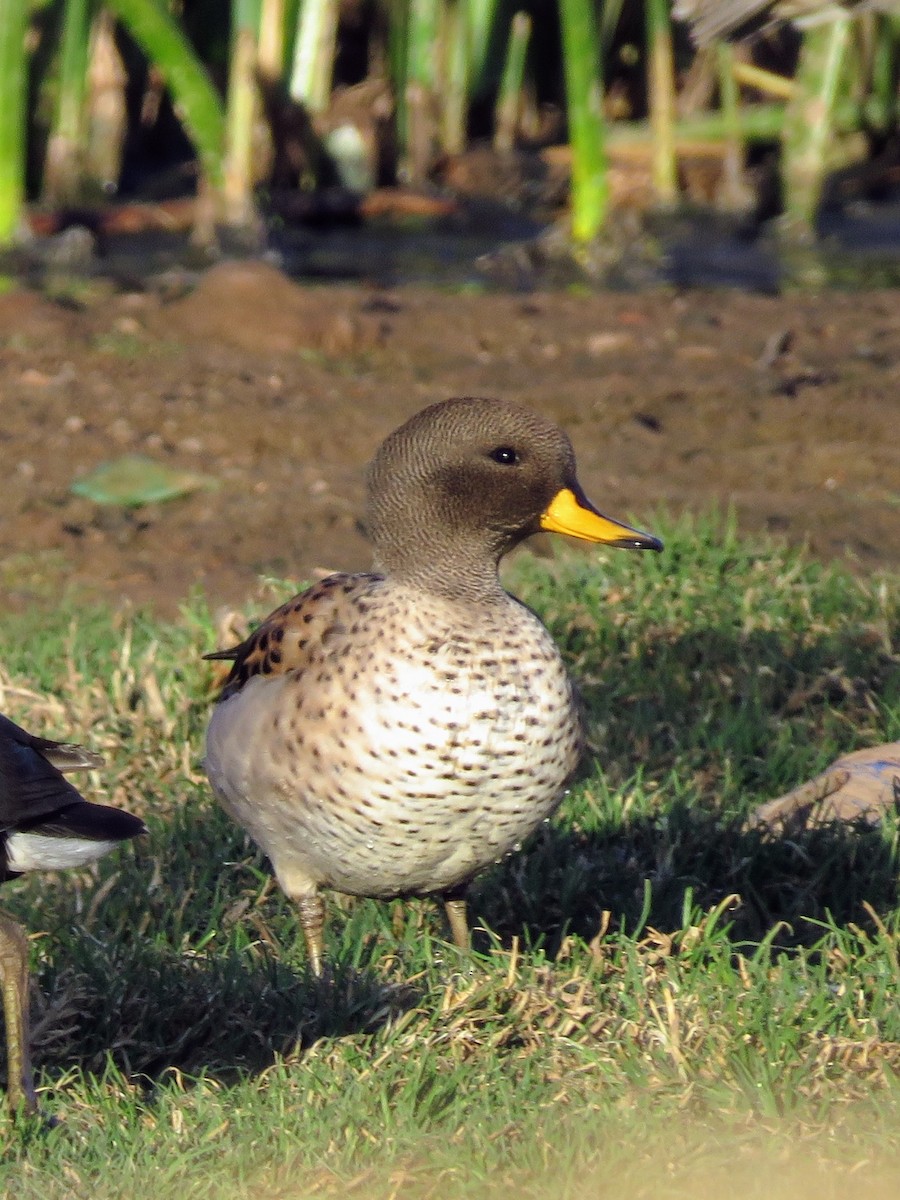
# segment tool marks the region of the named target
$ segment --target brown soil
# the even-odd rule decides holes
[[[0,297],[0,462],[6,482],[0,549],[4,604],[17,609],[54,602],[67,585],[83,586],[87,597],[132,600],[171,615],[193,585],[202,585],[213,604],[240,603],[256,586],[260,573],[308,579],[317,569],[366,567],[369,553],[360,529],[364,465],[382,437],[417,408],[452,394],[478,394],[518,399],[556,418],[573,437],[585,489],[605,511],[653,527],[655,512],[735,507],[742,530],[774,530],[825,558],[848,555],[860,571],[900,565],[900,305],[890,292],[762,297],[728,293],[620,295],[450,295],[420,288],[387,293],[362,286],[300,287],[259,263],[223,265],[207,273],[193,293],[173,300],[154,292],[96,295],[79,308],[22,291]],[[219,488],[132,510],[103,507],[69,493],[72,481],[99,464],[129,453],[145,453],[169,465],[215,475]]]

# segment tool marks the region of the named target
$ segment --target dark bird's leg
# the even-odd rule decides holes
[[[301,925],[306,943],[310,966],[314,975],[321,980],[323,973],[325,908],[323,898],[317,893],[298,896],[297,903]]]
[[[20,926],[0,912],[0,984],[2,992],[7,1047],[8,1101],[11,1111],[16,1112],[22,1104],[26,1113],[31,1114],[37,1112],[37,1098],[34,1088],[29,1049],[28,1004],[28,941]]]
[[[466,951],[470,949],[470,937],[467,916],[467,905],[465,889],[461,888],[450,892],[444,893],[443,898],[447,917],[450,927],[453,942],[460,949]]]

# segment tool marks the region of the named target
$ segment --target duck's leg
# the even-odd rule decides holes
[[[306,945],[310,967],[316,979],[323,979],[324,947],[325,904],[318,890],[318,884],[302,870],[298,870],[294,864],[273,857],[272,861],[279,884],[287,897],[296,904]]]
[[[316,892],[311,895],[300,896],[297,900],[297,905],[308,954],[311,969],[316,978],[321,979],[323,975],[325,904],[320,894]]]
[[[29,1048],[28,1001],[28,941],[21,927],[4,914],[0,913],[0,985],[2,992],[7,1048],[8,1102],[13,1113],[21,1106],[30,1114],[37,1112],[37,1099],[34,1087]]]
[[[470,936],[467,915],[467,906],[466,893],[464,887],[450,892],[444,893],[443,898],[447,917],[450,927],[452,938],[455,945],[462,950],[468,950],[470,946]]]

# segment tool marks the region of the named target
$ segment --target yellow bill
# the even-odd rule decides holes
[[[606,517],[593,507],[587,499],[570,488],[563,488],[554,497],[540,519],[540,526],[543,530],[564,534],[597,543],[623,548],[661,551],[664,545],[658,538]]]

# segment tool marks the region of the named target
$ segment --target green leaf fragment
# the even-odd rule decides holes
[[[104,464],[72,483],[71,490],[74,494],[85,497],[97,503],[130,507],[177,498],[197,490],[217,488],[220,482],[214,477],[169,467],[142,455],[128,455]]]

